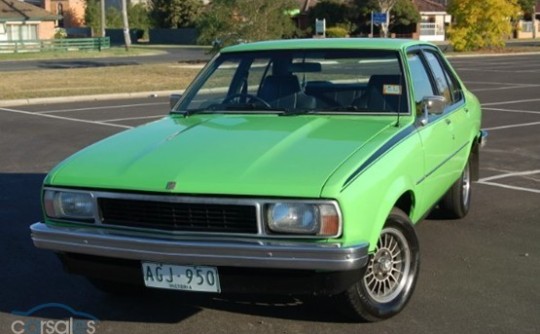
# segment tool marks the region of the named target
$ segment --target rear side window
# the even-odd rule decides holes
[[[409,67],[411,72],[413,89],[414,91],[414,99],[418,109],[419,104],[420,104],[424,97],[436,95],[435,93],[429,77],[428,72],[419,54],[415,53],[408,54],[408,59]]]

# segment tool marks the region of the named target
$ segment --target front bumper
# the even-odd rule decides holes
[[[205,238],[186,238],[182,240],[131,235],[121,235],[107,230],[96,228],[81,228],[49,226],[43,223],[36,223],[31,226],[32,237],[35,247],[52,250],[58,252],[85,254],[112,258],[151,261],[174,264],[187,264],[217,266],[255,268],[316,270],[327,271],[346,271],[359,269],[366,266],[368,259],[368,242],[346,247],[336,244],[328,244],[263,240],[224,240]]]

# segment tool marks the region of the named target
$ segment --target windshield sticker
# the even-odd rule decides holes
[[[386,95],[400,95],[402,94],[402,90],[401,85],[383,85],[383,94]]]

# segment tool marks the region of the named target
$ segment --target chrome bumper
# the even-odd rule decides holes
[[[78,228],[69,228],[50,226],[43,223],[34,223],[31,228],[33,242],[36,247],[60,252],[77,253],[117,258],[151,261],[175,264],[186,264],[220,266],[317,270],[340,271],[357,269],[366,266],[368,259],[368,242],[348,247],[342,247],[337,244],[321,244],[301,242],[288,242],[265,240],[247,240],[235,241],[207,239],[186,239],[179,240],[152,238],[136,236],[117,235],[100,229]]]
[[[480,133],[478,140],[480,147],[481,148],[485,147],[487,143],[488,132],[485,130],[481,130]]]

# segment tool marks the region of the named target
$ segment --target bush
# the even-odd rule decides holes
[[[67,34],[66,29],[62,28],[57,28],[54,35],[54,39],[63,39],[67,38],[68,35]]]
[[[326,30],[326,36],[330,38],[341,38],[348,37],[348,33],[346,29],[341,27],[331,27],[327,29]]]

